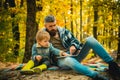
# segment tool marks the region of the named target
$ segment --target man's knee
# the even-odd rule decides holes
[[[94,37],[91,36],[91,37],[86,38],[86,43],[93,44],[97,41]]]
[[[70,66],[74,65],[75,61],[74,58],[68,57],[67,57],[64,59],[65,65]]]

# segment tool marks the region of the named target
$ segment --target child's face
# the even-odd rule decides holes
[[[44,39],[40,41],[38,41],[38,44],[43,47],[48,47],[49,45],[49,39]]]

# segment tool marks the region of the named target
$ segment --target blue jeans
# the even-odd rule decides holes
[[[93,49],[93,51],[107,63],[110,61],[114,60],[113,59],[106,51],[103,47],[96,39],[92,37],[88,37],[86,40],[85,44],[84,44],[82,49],[81,50],[79,54],[76,58],[68,57],[61,59],[58,60],[58,66],[63,67],[70,68],[77,72],[90,77],[93,78],[98,74],[98,72],[90,70],[87,66],[85,66],[80,63],[87,55],[90,49]]]

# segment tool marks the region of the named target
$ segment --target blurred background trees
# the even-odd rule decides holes
[[[108,52],[115,51],[116,51],[117,59],[120,59],[120,0],[0,0],[0,61],[7,61],[22,62],[26,62],[30,59],[31,53],[31,48],[33,43],[34,43],[36,31],[44,27],[44,17],[47,15],[51,14],[55,16],[57,20],[57,24],[68,29],[73,33],[75,37],[82,42],[86,39],[85,38],[89,36],[93,36],[105,47]]]

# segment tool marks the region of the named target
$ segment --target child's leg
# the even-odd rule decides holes
[[[49,59],[45,58],[43,58],[41,62],[40,62],[38,66],[36,66],[33,68],[31,69],[36,73],[40,73],[45,70],[46,70],[49,65],[50,67],[50,63]]]
[[[40,73],[45,70],[47,69],[47,65],[46,64],[42,64],[33,68],[31,69],[36,73]]]
[[[42,71],[47,69],[47,64],[43,64],[45,63],[42,64],[31,69],[33,69],[38,68]]]
[[[31,68],[35,67],[34,66],[34,61],[33,60],[29,60],[27,64],[22,68],[20,72],[21,72],[21,74],[27,75],[34,74],[34,72]]]
[[[34,68],[34,61],[33,60],[29,60],[27,64],[21,69],[24,70],[30,70],[33,66]]]

